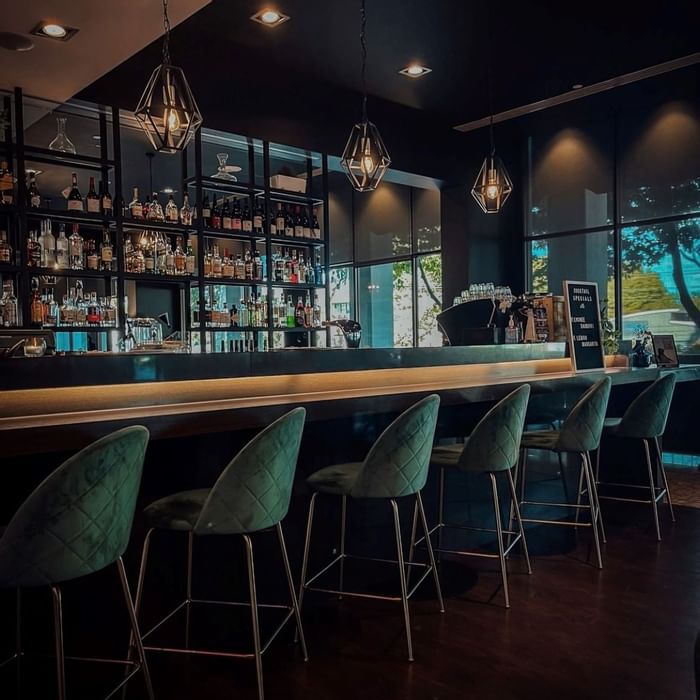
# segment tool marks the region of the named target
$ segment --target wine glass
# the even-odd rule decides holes
[[[228,155],[227,153],[218,153],[216,155],[218,162],[218,172],[211,176],[211,178],[224,180],[232,182],[237,182],[237,178],[230,173],[242,171],[240,166],[232,165],[227,165]]]

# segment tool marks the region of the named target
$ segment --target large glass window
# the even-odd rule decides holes
[[[357,272],[358,277],[359,320],[362,327],[362,347],[413,347],[413,286],[411,263],[410,259],[391,263],[360,267]]]
[[[417,343],[419,347],[437,347],[442,346],[443,342],[442,334],[438,328],[436,319],[442,308],[442,259],[440,254],[417,256],[416,261],[417,313]]]
[[[347,319],[354,318],[353,307],[354,307],[353,274],[353,268],[350,266],[338,266],[330,269],[330,299],[331,319]]]
[[[700,218],[692,218],[675,222],[643,226],[630,226],[622,229],[622,273],[623,337],[631,337],[640,326],[654,333],[673,334],[679,349],[683,352],[700,352]]]

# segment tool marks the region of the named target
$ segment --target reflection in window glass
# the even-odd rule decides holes
[[[637,227],[622,228],[622,274],[623,337],[630,338],[641,327],[660,334],[674,334],[679,351],[685,352],[700,352],[700,218],[691,218],[677,222]]]
[[[627,222],[674,215],[700,212],[700,114],[688,104],[672,103],[650,115],[648,119],[640,120],[636,112],[623,115],[619,130],[621,142],[620,193],[620,220]]]
[[[362,347],[411,347],[413,343],[413,309],[411,260],[398,262],[364,267],[358,269],[359,301],[360,307],[359,320],[362,326]]]
[[[353,311],[353,268],[349,266],[331,268],[330,273],[330,283],[329,287],[330,295],[330,315],[331,319],[347,319],[354,318]]]
[[[412,193],[413,218],[412,216],[414,247],[415,252],[432,252],[440,249],[441,245],[440,200],[440,190],[433,190],[413,188]]]
[[[440,347],[443,343],[442,333],[438,329],[436,317],[440,313],[442,306],[442,259],[440,254],[417,256],[416,263],[418,347]]]
[[[614,235],[611,231],[572,235],[547,239],[530,241],[530,270],[531,288],[533,292],[542,293],[552,292],[556,295],[563,295],[563,280],[597,281],[601,303],[607,305],[610,317],[614,316]]]

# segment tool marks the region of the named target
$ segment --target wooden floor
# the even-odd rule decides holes
[[[290,700],[399,698],[430,700],[565,698],[572,700],[597,698],[687,700],[695,697],[693,670],[694,640],[700,626],[700,509],[679,507],[675,526],[662,514],[664,541],[656,543],[646,507],[607,507],[608,543],[604,551],[605,569],[601,572],[589,564],[589,531],[578,534],[559,528],[534,528],[530,532],[534,574],[527,577],[519,557],[510,563],[511,610],[503,609],[497,569],[492,563],[444,561],[441,568],[447,612],[439,614],[431,585],[427,583],[411,606],[415,662],[407,663],[400,604],[358,600],[337,601],[316,594],[303,612],[311,660],[304,662],[289,635],[278,638],[264,658],[266,697]],[[150,656],[156,698],[221,700],[255,698],[255,673],[251,661],[173,656],[154,653]],[[48,663],[26,674],[24,698],[52,697],[53,667]],[[69,666],[69,697],[95,699],[97,691],[84,689],[82,670]],[[126,698],[145,698],[139,679],[132,681]],[[11,687],[13,673],[0,670],[0,689]],[[49,635],[49,608],[45,605],[43,629]],[[246,636],[246,619],[231,626]],[[3,630],[13,627],[3,605]],[[47,692],[35,690],[38,679]]]

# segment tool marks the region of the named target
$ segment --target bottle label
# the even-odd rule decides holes
[[[255,229],[262,229],[262,216],[256,215],[253,220],[253,225]]]
[[[187,274],[194,274],[195,270],[195,260],[194,256],[188,256],[186,262],[186,270]]]
[[[111,262],[113,259],[113,252],[111,247],[103,247],[101,253],[101,258],[103,262]]]
[[[100,213],[100,200],[97,198],[87,198],[87,209],[88,213]]]
[[[96,254],[92,254],[88,256],[87,261],[87,267],[88,269],[97,270],[98,266],[98,259]]]
[[[304,234],[304,230],[302,226],[295,226],[294,229],[294,235],[297,237],[303,237]]]
[[[111,213],[113,206],[112,200],[111,197],[105,196],[102,199],[102,207],[105,213]]]
[[[41,201],[41,199],[39,195],[33,195],[30,200],[30,205],[32,208],[36,208],[40,207]]]
[[[223,229],[230,230],[232,229],[232,220],[230,216],[224,216],[222,220],[222,224]]]
[[[178,223],[178,213],[176,209],[174,210],[169,210],[167,214],[167,221],[174,223]]]
[[[285,228],[285,235],[289,237],[293,237],[294,235],[294,228],[290,226],[289,226]]]
[[[242,228],[242,223],[240,218],[233,218],[232,221],[232,229],[240,231]]]
[[[244,220],[242,223],[242,228],[244,232],[248,233],[252,232],[252,221],[250,220]]]
[[[277,217],[276,221],[276,225],[277,229],[281,232],[284,231],[285,227],[285,221],[283,217]]]
[[[143,218],[143,208],[141,204],[133,204],[130,208],[130,212],[131,218],[138,219]]]
[[[202,217],[205,219],[209,219],[211,216],[211,209],[208,207],[202,209]]]
[[[320,228],[314,228],[313,231],[313,237],[320,240],[321,236],[321,233]]]
[[[67,209],[70,211],[83,211],[83,204],[82,200],[76,200],[67,200]]]

